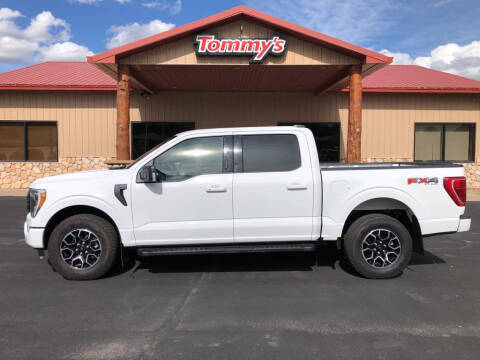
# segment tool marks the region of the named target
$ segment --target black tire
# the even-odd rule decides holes
[[[69,217],[56,226],[52,232],[48,244],[48,255],[50,262],[54,269],[66,279],[73,280],[89,280],[98,279],[110,270],[117,258],[119,250],[119,243],[117,234],[115,229],[111,223],[100,217],[89,214],[80,214]],[[65,249],[65,242],[62,247],[62,242],[69,234],[68,242],[74,242],[75,238],[69,233],[78,234],[78,229],[86,230],[86,233],[91,232],[96,240],[94,246],[98,247],[100,243],[100,252],[97,251],[94,257],[88,254],[91,265],[85,265],[83,254],[81,263],[84,268],[77,268],[71,265],[78,265],[78,262],[69,264],[62,258],[61,247]],[[78,239],[82,237],[90,239],[90,235],[81,232]],[[67,256],[62,255],[67,258],[70,250],[67,249]],[[86,249],[86,253],[92,249]]]
[[[344,237],[344,246],[346,255],[350,263],[358,273],[367,278],[376,279],[384,279],[396,277],[401,274],[408,265],[410,261],[412,253],[412,239],[410,233],[402,223],[394,218],[381,214],[370,214],[361,217],[351,224]],[[386,252],[390,251],[389,246],[397,247],[400,242],[400,250],[398,255],[395,251],[390,252],[390,257],[387,256],[386,260],[392,260],[391,263],[384,261]],[[379,228],[382,235],[385,239],[381,239],[378,235]],[[368,234],[368,240],[363,244]],[[386,250],[381,248],[387,246]],[[384,230],[391,232],[390,234]]]

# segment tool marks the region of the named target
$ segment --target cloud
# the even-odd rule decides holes
[[[72,3],[89,4],[95,4],[100,2],[104,0],[70,0],[68,1]]]
[[[294,1],[288,0],[244,0],[246,5],[273,15],[332,36],[355,43],[360,43],[368,40],[389,28],[393,21],[393,17],[406,9],[396,1],[372,0],[298,0]]]
[[[0,11],[0,20],[6,20],[24,16],[18,11],[7,8],[1,8]]]
[[[61,43],[56,43],[48,46],[40,47],[37,52],[35,58],[36,61],[74,61],[80,59],[85,59],[87,55],[88,57],[94,54],[86,47],[69,41]]]
[[[86,55],[93,54],[86,47],[71,42],[71,34],[69,24],[64,20],[56,17],[49,11],[44,11],[31,18],[29,25],[24,28],[22,28],[15,23],[15,20],[23,16],[19,11],[7,8],[0,8],[0,63],[7,64],[20,64],[29,63],[35,60],[55,60],[59,59],[78,60],[84,60]],[[67,50],[72,52],[66,55]]]
[[[97,4],[103,1],[104,0],[69,0],[70,3],[88,4]],[[122,4],[131,2],[131,0],[114,0],[117,2]]]
[[[39,42],[66,41],[70,39],[70,28],[68,23],[61,19],[54,17],[50,11],[44,11],[32,19],[30,24],[24,31],[24,36],[29,39]]]
[[[445,5],[446,5],[452,1],[453,0],[443,0],[439,1],[433,4],[434,7],[436,8],[441,7]]]
[[[182,0],[168,1],[170,0],[162,0],[160,1],[154,1],[146,2],[142,3],[143,6],[149,8],[154,8],[163,11],[169,10],[171,14],[175,14],[179,13],[182,9]]]
[[[28,40],[15,38],[8,36],[0,36],[0,63],[11,64],[27,62],[33,58],[33,56],[38,48],[38,44],[34,42],[26,41]]]
[[[430,56],[421,56],[413,58],[407,53],[395,53],[385,49],[379,52],[389,56],[394,56],[394,64],[414,64],[474,79],[480,80],[480,41],[473,41],[469,44],[462,46],[455,43],[450,43],[439,46],[430,52]]]
[[[166,23],[160,20],[153,20],[148,23],[142,24],[137,23],[133,23],[125,25],[114,25],[110,27],[106,32],[112,34],[111,38],[107,39],[107,48],[111,49],[130,42],[159,33],[172,29],[176,25],[171,23]]]
[[[414,61],[408,53],[396,52],[392,52],[386,49],[384,49],[379,52],[387,56],[392,57],[393,57],[393,64],[402,65],[412,65],[415,63]]]

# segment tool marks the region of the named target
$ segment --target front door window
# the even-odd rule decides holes
[[[224,137],[220,136],[218,137],[204,137],[188,139],[174,146],[156,158],[155,157],[154,164],[155,168],[165,175],[165,181],[182,181],[197,176],[207,174],[222,174]]]

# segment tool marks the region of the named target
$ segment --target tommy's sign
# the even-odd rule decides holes
[[[261,63],[265,59],[267,55],[280,56],[286,51],[287,41],[278,36],[274,36],[269,39],[250,39],[246,38],[228,39],[219,39],[214,35],[197,35],[195,38],[195,44],[197,48],[196,52],[198,56],[252,56],[249,63]]]

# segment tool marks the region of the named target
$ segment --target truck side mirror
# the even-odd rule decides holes
[[[136,182],[139,183],[156,183],[161,181],[161,177],[159,176],[158,172],[152,164],[147,164],[140,169],[137,174]]]

